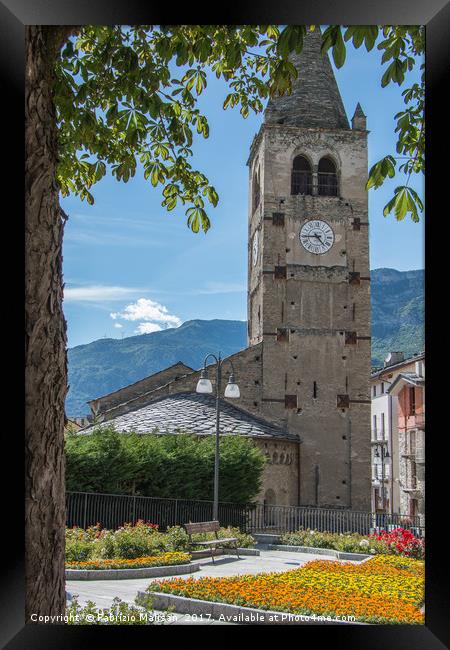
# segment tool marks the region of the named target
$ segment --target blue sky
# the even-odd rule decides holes
[[[209,232],[194,234],[188,229],[182,209],[167,213],[161,206],[161,193],[138,173],[125,185],[108,176],[93,188],[95,203],[93,207],[73,196],[61,200],[62,207],[69,216],[65,231],[63,255],[65,289],[64,310],[68,324],[68,347],[87,343],[104,336],[118,338],[178,325],[187,320],[220,318],[246,320],[248,171],[246,164],[250,144],[262,121],[262,115],[250,115],[245,121],[236,109],[223,111],[222,105],[227,92],[226,84],[209,74],[207,91],[201,96],[199,106],[207,115],[210,127],[210,139],[195,138],[193,165],[207,175],[221,197],[218,206],[208,210],[213,225]],[[335,73],[349,120],[359,100],[366,115],[369,133],[369,166],[388,152],[395,155],[394,115],[404,107],[401,91],[395,84],[381,89],[381,54],[376,49],[369,53],[348,46],[347,62]],[[370,249],[370,268],[388,267],[403,270],[424,268],[424,223],[415,224],[409,218],[397,223],[393,216],[383,217],[382,210],[401,178],[397,177],[377,190],[369,191]],[[410,184],[423,197],[424,183],[421,176]],[[418,79],[418,70],[409,74],[404,88]]]

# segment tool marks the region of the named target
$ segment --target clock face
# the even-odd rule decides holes
[[[307,251],[314,254],[324,254],[330,250],[334,242],[334,233],[331,227],[325,221],[312,219],[306,222],[302,227],[299,234],[300,242]]]
[[[256,231],[253,238],[252,257],[253,264],[255,267],[258,258],[259,246],[259,235],[258,231]]]

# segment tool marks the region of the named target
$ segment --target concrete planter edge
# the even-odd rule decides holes
[[[375,555],[368,554],[344,552],[333,549],[329,549],[301,546],[294,546],[277,544],[275,545],[268,545],[268,550],[274,550],[290,552],[311,553],[311,554],[332,556],[338,559],[347,560],[364,561],[373,557]]]
[[[360,622],[317,620],[313,619],[301,620],[295,617],[300,616],[284,612],[271,610],[266,610],[210,601],[199,600],[160,592],[147,592],[138,591],[136,603],[144,596],[150,595],[152,599],[152,605],[156,610],[164,611],[169,608],[178,613],[201,616],[217,620],[222,620],[243,624],[264,624],[275,625],[279,624],[314,625],[332,624],[337,625],[369,625],[366,623]]]
[[[193,573],[199,570],[200,564],[193,562],[188,564],[139,568],[109,569],[101,570],[87,569],[89,570],[71,569],[65,569],[66,580],[109,580],[132,579],[152,577],[163,577]]]

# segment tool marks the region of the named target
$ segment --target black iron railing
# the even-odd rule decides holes
[[[395,514],[383,514],[351,510],[297,506],[285,506],[261,504],[241,504],[220,502],[219,507],[219,520],[222,526],[236,526],[249,533],[276,533],[293,532],[301,528],[339,533],[356,532],[366,535],[381,529],[389,530],[400,526],[411,530],[416,536],[425,537],[425,524],[424,517]],[[177,499],[167,499],[151,497],[90,493],[70,492],[66,496],[67,518],[67,527],[78,526],[85,528],[100,522],[104,528],[115,529],[128,522],[134,524],[140,519],[149,522],[158,524],[161,530],[166,530],[168,526],[181,525],[189,522],[208,521],[212,519],[213,501]]]
[[[162,531],[168,527],[189,522],[204,521],[210,521],[213,517],[213,501],[207,501],[162,498],[109,494],[70,492],[66,494],[67,526],[79,526],[85,528],[100,522],[104,528],[116,529],[126,523],[134,524],[139,520],[158,524]],[[247,505],[228,503],[219,503],[219,519],[222,525],[226,526],[230,525],[239,527],[245,530],[247,521]]]

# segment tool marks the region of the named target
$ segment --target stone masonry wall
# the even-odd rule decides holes
[[[125,402],[127,402],[137,397],[154,390],[192,371],[191,367],[179,362],[159,372],[153,374],[143,379],[97,399],[90,401],[91,410],[94,414],[99,415]]]
[[[301,436],[300,496],[302,504],[360,509],[370,509],[370,287],[368,243],[367,193],[364,186],[367,175],[366,131],[306,129],[274,125],[264,127],[254,142],[250,161],[264,159],[264,173],[261,179],[262,206],[250,216],[250,232],[260,231],[260,259],[257,265],[249,264],[249,285],[253,292],[253,303],[249,313],[250,344],[258,339],[254,317],[259,308],[263,325],[263,388],[260,414]],[[338,197],[290,195],[292,160],[300,153],[310,160],[314,173],[322,156],[329,156],[334,160],[338,172],[339,188]],[[303,222],[315,218],[323,219],[332,226],[335,234],[335,244],[327,255],[314,255],[301,248],[298,235]],[[281,225],[273,218],[274,213],[283,213]],[[338,395],[344,396],[344,403],[338,408]],[[285,272],[277,277],[276,267]]]
[[[240,400],[225,400],[253,414],[260,414],[260,405],[262,382],[262,344],[246,349],[228,357],[232,361],[235,373],[235,379],[240,388],[241,396]],[[201,371],[197,370],[189,373],[172,380],[152,391],[113,407],[104,413],[104,419],[108,420],[146,405],[165,396],[183,392],[195,392]],[[231,370],[231,365],[226,361],[222,368],[222,381],[221,394],[223,395]],[[207,366],[208,376],[215,387],[216,363]]]

